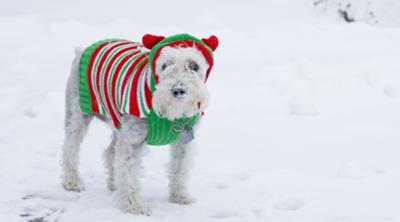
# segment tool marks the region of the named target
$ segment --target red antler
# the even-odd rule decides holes
[[[159,42],[164,39],[166,38],[163,36],[159,36],[148,34],[147,34],[142,37],[142,42],[145,47],[149,49],[151,49],[153,47]]]
[[[203,38],[202,41],[207,45],[214,51],[215,51],[218,46],[219,42],[217,37],[215,35],[211,35],[210,37],[206,39],[207,38]]]

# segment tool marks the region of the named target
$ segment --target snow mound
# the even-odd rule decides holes
[[[289,98],[288,103],[289,109],[290,107],[291,114],[295,115],[310,116],[314,116],[318,115],[318,111],[314,102],[310,99],[305,97],[299,96],[291,96],[293,97]]]
[[[366,164],[363,164],[355,162],[347,162],[340,167],[338,171],[338,177],[343,178],[356,179],[360,179],[375,175],[384,174],[385,170],[375,166]]]
[[[306,203],[302,198],[297,197],[293,195],[286,194],[282,194],[276,201],[275,199],[274,207],[275,209],[285,211],[295,211],[300,209],[305,206],[305,202]]]

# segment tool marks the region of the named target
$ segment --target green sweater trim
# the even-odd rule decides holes
[[[192,128],[196,122],[199,117],[199,114],[194,115],[193,117],[176,119],[175,121],[171,121],[165,118],[160,117],[152,110],[147,118],[147,123],[148,130],[147,139],[147,144],[152,145],[165,145],[177,142],[180,137],[181,132],[186,128]]]

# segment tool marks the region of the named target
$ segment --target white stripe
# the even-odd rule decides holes
[[[124,113],[129,113],[130,107],[130,96],[132,84],[133,79],[134,75],[130,75],[125,88],[124,94],[123,92],[122,96],[121,111]],[[128,105],[124,106],[125,102]]]
[[[150,91],[151,89],[150,85],[151,87],[151,78],[152,80],[151,76],[152,78],[151,73],[152,73],[151,69],[151,65],[149,62],[148,72],[146,76],[147,80],[147,86],[148,84]]]
[[[141,99],[143,104],[144,110],[143,114],[146,115],[150,112],[150,110],[148,106],[147,101],[145,90],[145,86],[147,82],[146,82],[148,74],[149,74],[149,64],[147,64],[142,73],[141,89]],[[145,117],[144,115],[143,117]]]

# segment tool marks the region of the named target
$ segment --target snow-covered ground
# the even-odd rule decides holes
[[[57,222],[187,221],[369,222],[400,222],[400,28],[372,26],[361,23],[348,24],[315,14],[308,0],[281,0],[233,2],[208,0],[196,3],[169,1],[163,3],[122,1],[117,4],[106,1],[39,1],[3,2],[0,12],[0,132],[0,222],[46,221]],[[195,204],[188,206],[173,205],[167,201],[165,164],[168,160],[168,148],[150,147],[146,157],[143,179],[143,197],[154,213],[150,217],[127,215],[116,208],[112,195],[106,187],[101,154],[109,142],[110,130],[99,121],[94,121],[82,146],[81,169],[87,190],[81,193],[70,193],[63,190],[60,184],[60,160],[63,137],[64,91],[75,46],[85,46],[101,38],[118,37],[139,40],[144,33],[168,34],[187,32],[200,37],[215,33],[220,39],[220,45],[215,55],[216,63],[208,86],[213,98],[198,135],[198,147],[191,182],[192,194],[198,199]]]

